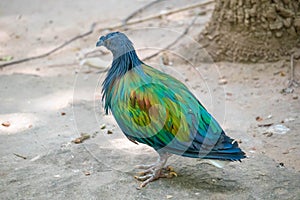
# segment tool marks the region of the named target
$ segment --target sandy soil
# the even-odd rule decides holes
[[[185,28],[197,13],[202,12],[186,37],[166,54],[173,64],[169,67],[161,65],[159,56],[148,63],[177,77],[186,83],[221,124],[229,135],[237,139],[249,158],[240,163],[231,163],[223,169],[219,169],[195,159],[191,159],[175,156],[171,157],[168,163],[174,167],[179,176],[171,179],[161,179],[140,190],[134,189],[139,183],[133,177],[138,170],[132,168],[137,164],[155,161],[157,155],[147,146],[134,144],[125,139],[112,116],[104,116],[100,101],[100,85],[106,73],[96,73],[101,69],[80,65],[80,59],[85,52],[95,50],[95,44],[99,36],[108,31],[96,32],[85,38],[77,41],[49,57],[5,68],[0,73],[1,104],[0,123],[9,122],[10,127],[0,126],[0,199],[237,199],[299,199],[300,195],[300,134],[300,91],[297,87],[292,94],[282,94],[280,91],[287,86],[289,70],[287,61],[261,64],[199,63],[185,62],[180,53],[181,46],[193,42],[192,37],[201,30],[209,19],[211,11],[201,12],[211,6],[201,9],[190,10],[128,27],[126,32],[135,44],[142,58],[172,42]],[[31,0],[25,1],[5,0],[0,2],[0,56],[12,56],[17,59],[46,52],[74,36],[88,30],[92,22],[98,22],[97,29],[118,23],[132,12],[148,2],[143,0],[129,1],[94,1],[43,1]],[[171,4],[163,1],[141,13],[138,17],[150,15],[191,4],[197,1],[176,1]],[[290,129],[286,134],[266,133],[268,128],[257,126],[270,123],[283,125]],[[92,137],[79,145],[71,142],[83,133],[87,133]],[[111,55],[97,53],[105,61],[111,61]],[[296,75],[300,78],[300,61],[296,61]]]

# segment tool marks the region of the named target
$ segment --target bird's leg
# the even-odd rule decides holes
[[[170,167],[165,170],[168,170],[170,173],[170,175],[165,173],[162,173],[167,160],[170,156],[170,154],[166,153],[159,153],[159,157],[156,163],[148,165],[141,165],[137,166],[137,168],[144,169],[143,171],[139,172],[140,176],[135,176],[136,179],[142,181],[143,181],[138,189],[139,189],[146,186],[147,184],[160,178],[171,177],[174,175],[176,176],[177,174],[173,171],[174,170]]]

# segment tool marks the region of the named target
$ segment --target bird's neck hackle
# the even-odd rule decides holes
[[[103,95],[102,100],[104,100],[105,101],[104,106],[106,114],[108,114],[108,110],[110,109],[111,105],[111,89],[113,86],[115,80],[122,77],[123,76],[129,71],[138,66],[141,66],[143,63],[138,57],[134,49],[126,52],[121,55],[117,54],[113,54],[113,60],[112,65],[108,72],[106,77],[103,83],[103,90],[102,88]]]
[[[118,77],[123,75],[130,70],[137,66],[141,65],[142,63],[142,62],[138,57],[134,49],[133,50],[126,52],[120,55],[113,55],[113,60],[112,65],[109,71],[107,76],[116,76]]]

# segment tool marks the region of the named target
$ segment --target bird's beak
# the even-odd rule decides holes
[[[96,47],[102,46],[104,43],[102,39],[99,39],[97,43],[96,42]]]
[[[101,46],[105,45],[104,44],[105,37],[103,36],[101,36],[96,44],[96,47]]]

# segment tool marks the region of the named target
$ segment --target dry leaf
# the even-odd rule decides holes
[[[283,78],[285,76],[285,72],[281,71],[280,70],[280,74]]]
[[[262,117],[258,116],[256,117],[256,121],[262,121],[264,119]]]
[[[88,134],[80,134],[82,135],[71,142],[74,142],[76,144],[82,143],[83,141],[90,138],[90,135]]]
[[[105,129],[106,127],[105,123],[104,125],[103,123],[100,127],[100,129]]]
[[[11,125],[9,121],[5,121],[7,122],[3,122],[2,125],[2,126],[7,127],[9,127]]]
[[[169,63],[169,58],[167,54],[167,53],[164,52],[162,56],[162,63],[165,65],[169,65],[170,61]]]
[[[2,56],[4,57],[0,57],[0,61],[7,61],[5,62],[10,61],[13,59],[13,56]]]

